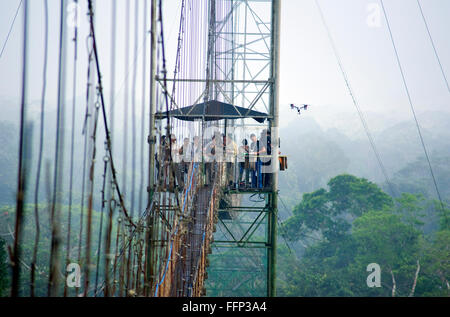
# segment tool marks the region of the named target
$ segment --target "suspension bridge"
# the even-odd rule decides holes
[[[11,242],[8,249],[11,267],[11,296],[161,297],[220,296],[275,296],[277,231],[278,173],[287,168],[287,158],[279,155],[279,72],[280,0],[180,0],[177,15],[167,16],[163,0],[124,1],[62,0],[57,7],[49,5],[51,0],[38,1],[20,0],[0,54],[1,58],[19,13],[23,16],[22,33],[20,124],[16,207],[14,211],[1,216]],[[315,1],[338,66],[391,195],[396,194],[352,87],[319,3]],[[442,208],[443,204],[396,46],[383,0],[380,2],[395,58],[436,192]],[[419,0],[416,1],[447,89],[448,83]],[[38,86],[41,91],[38,109],[31,107],[30,90]],[[49,87],[54,87],[57,94],[54,114],[49,108]],[[37,54],[33,36],[39,26],[42,35],[41,52]],[[43,57],[39,66],[42,80],[30,80],[32,71],[36,73],[36,56]],[[38,23],[29,16],[32,10],[42,10],[42,21]],[[169,51],[168,38],[177,29],[176,45]],[[291,105],[298,113],[308,107]]]
[[[42,82],[30,83],[29,76],[31,18],[31,1],[24,0],[19,3],[23,13],[23,71],[20,125],[19,173],[17,184],[17,206],[14,216],[13,244],[10,249],[12,271],[11,296],[142,296],[155,297],[178,296],[275,296],[275,280],[277,221],[277,186],[279,162],[286,168],[286,159],[278,156],[278,80],[280,0],[181,0],[178,17],[172,17],[178,27],[176,55],[171,56],[173,71],[169,70],[167,40],[163,0],[131,1],[110,3],[110,48],[105,48],[104,32],[100,34],[98,18],[107,14],[101,1],[61,1],[58,17],[50,14],[48,0],[39,3],[44,13]],[[56,116],[53,121],[45,116],[49,58],[49,24],[58,24],[57,97]],[[29,85],[42,85],[42,96],[38,119],[32,119],[27,105]],[[123,83],[120,87],[116,83],[119,46],[124,52]],[[84,85],[85,97],[77,98],[80,81]],[[24,247],[29,236],[33,239],[31,248]],[[119,14],[124,16],[124,25],[117,23]],[[45,133],[51,123],[55,132]],[[26,231],[27,224],[33,226],[33,232]],[[104,63],[106,50],[110,63]],[[123,89],[123,101],[117,98]],[[118,36],[118,30],[125,32],[123,37]]]

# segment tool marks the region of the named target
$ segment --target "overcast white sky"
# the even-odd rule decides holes
[[[314,118],[324,125],[332,125],[334,120],[344,113],[356,113],[313,0],[282,0],[280,92],[281,126],[296,118],[288,107],[289,103],[305,103],[314,105],[304,114]],[[367,19],[374,9],[369,10],[373,4],[379,4],[378,0],[319,0],[355,94],[359,100],[363,111],[381,113],[387,117],[412,118],[411,113],[382,12],[379,27],[368,26]],[[414,104],[419,112],[437,110],[450,111],[450,97],[444,82],[421,17],[416,0],[385,0],[385,4]],[[17,112],[20,101],[22,17],[20,12],[5,51],[0,60],[0,98],[16,100]],[[32,107],[39,108],[43,51],[43,0],[32,0],[31,4],[30,25],[30,76],[29,99]],[[450,0],[420,0],[446,74],[450,78]],[[97,29],[105,88],[109,87],[111,0],[97,0]],[[48,97],[53,103],[56,99],[57,56],[59,13],[59,0],[49,0],[50,14],[50,53]],[[117,33],[116,96],[120,99],[124,75],[124,0],[118,0]],[[165,26],[168,45],[167,52],[174,57],[181,0],[164,0]],[[83,96],[85,89],[86,67],[86,1],[81,0],[82,23],[80,27],[79,42],[78,95]],[[0,45],[4,42],[18,4],[20,0],[0,0]],[[69,43],[68,65],[70,70],[73,45]],[[142,34],[140,29],[138,42],[142,44]],[[138,71],[138,88],[142,76]],[[133,35],[130,40],[133,47]]]

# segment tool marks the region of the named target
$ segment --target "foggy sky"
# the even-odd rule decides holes
[[[280,122],[281,128],[293,120],[302,120],[287,107],[291,103],[305,103],[313,105],[302,116],[312,117],[326,128],[332,127],[335,121],[357,115],[313,0],[283,0],[281,13]],[[364,113],[378,113],[387,118],[392,117],[413,120],[384,18],[381,11],[379,27],[368,26],[370,4],[378,4],[378,0],[319,0],[352,87]],[[385,0],[385,5],[413,102],[418,113],[435,110],[450,111],[450,99],[418,8],[416,0]],[[15,101],[16,108],[10,110],[19,113],[21,73],[22,10],[18,17],[3,56],[0,60],[0,98]],[[31,108],[38,110],[40,97],[43,50],[43,0],[32,0],[30,4],[30,43],[29,74],[30,82],[28,99]],[[450,77],[450,46],[448,32],[450,28],[450,0],[422,0],[421,4],[447,77]],[[110,44],[111,8],[109,0],[97,0],[97,34],[104,84],[107,97],[110,89]],[[54,107],[56,96],[59,11],[59,0],[49,0],[50,14],[50,47],[47,97],[49,101],[48,107]],[[172,68],[175,52],[181,0],[165,0],[164,5],[164,20],[170,73]],[[124,0],[119,0],[117,17],[116,90],[117,100],[123,100],[124,62]],[[86,38],[87,34],[86,1],[80,1],[81,17],[78,48],[78,95],[83,96],[86,86]],[[0,44],[4,42],[19,0],[0,0]],[[139,56],[136,92],[139,100],[141,85],[141,58]],[[73,42],[68,42],[68,71],[71,76]],[[133,56],[134,24],[131,22],[130,60]],[[139,30],[138,42],[142,52],[142,30]],[[134,16],[134,8],[132,4],[130,16]],[[71,88],[71,79],[67,79],[67,86]],[[74,30],[68,29],[70,39]]]

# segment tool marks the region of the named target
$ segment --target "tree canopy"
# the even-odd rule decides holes
[[[426,200],[422,195],[404,193],[395,200],[382,191],[377,185],[361,178],[345,174],[332,178],[328,183],[328,189],[323,188],[310,193],[305,193],[301,202],[294,208],[292,216],[283,223],[282,230],[291,241],[307,242],[304,253],[297,256],[283,252],[279,253],[283,260],[279,262],[279,294],[283,296],[438,296],[449,295],[449,284],[450,234],[448,218],[449,212],[447,207],[443,212],[435,201]],[[367,266],[372,263],[379,264],[381,271],[381,287],[369,287],[366,282],[368,275]],[[427,234],[423,232],[424,216],[431,211],[440,216],[440,226],[437,231]]]
[[[393,206],[393,201],[391,197],[385,193],[375,184],[363,178],[358,178],[352,175],[344,174],[332,178],[328,183],[328,190],[322,188],[311,193],[305,193],[301,202],[294,208],[292,217],[285,222],[282,228],[291,240],[297,240],[312,233],[317,232],[324,236],[329,241],[340,238],[347,233],[351,227],[349,219],[357,217],[370,210],[379,210]]]

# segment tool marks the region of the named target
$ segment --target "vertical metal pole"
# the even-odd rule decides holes
[[[157,0],[151,0],[151,19],[150,42],[150,104],[149,127],[149,135],[148,139],[149,147],[149,175],[147,192],[148,190],[148,206],[151,206],[151,202],[153,198],[153,194],[155,190],[155,155],[156,133],[155,121],[156,105],[156,79],[157,40],[156,42],[157,32],[156,28],[157,22]],[[153,273],[151,260],[152,258],[152,250],[153,246],[151,242],[153,238],[153,229],[152,212],[150,209],[149,214],[149,221],[147,222],[149,234],[148,235],[146,258],[146,277],[147,275],[146,295],[150,294],[153,283]]]
[[[151,19],[150,42],[150,104],[149,127],[149,137],[148,141],[149,145],[149,181],[148,179],[149,186],[148,190],[149,194],[149,198],[150,200],[154,189],[155,181],[155,163],[155,154],[156,132],[155,122],[156,104],[156,60],[157,56],[156,49],[157,49],[156,40],[157,35],[156,32],[156,24],[157,20],[156,7],[156,0],[151,0]]]
[[[271,113],[273,117],[270,124],[272,147],[272,166],[274,166],[272,177],[272,191],[270,201],[271,208],[269,218],[269,236],[268,263],[268,296],[272,297],[276,296],[276,258],[277,236],[277,225],[278,173],[278,141],[279,111],[279,52],[280,40],[279,36],[280,28],[280,0],[273,0],[272,5],[272,25],[271,48],[272,52],[271,57],[271,81],[272,79],[270,102]]]
[[[216,65],[214,64],[215,50],[215,35],[216,15],[215,10],[216,4],[216,0],[211,0],[207,3],[209,3],[209,12],[208,35],[208,45],[207,58],[206,81],[206,91],[204,99],[204,102],[208,102],[213,97],[213,89],[211,86],[210,80],[214,78],[215,80],[215,69],[212,68]],[[211,84],[215,85],[214,83]]]

